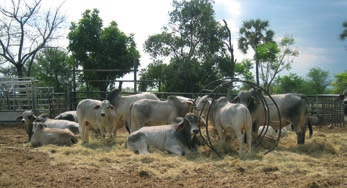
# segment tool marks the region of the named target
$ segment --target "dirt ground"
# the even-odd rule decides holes
[[[177,175],[159,176],[144,170],[146,165],[164,174],[168,170],[162,166],[151,162],[144,162],[146,158],[141,158],[143,166],[132,166],[120,159],[114,160],[106,160],[105,165],[98,165],[92,166],[80,165],[76,162],[55,163],[58,157],[54,155],[58,149],[51,149],[46,151],[31,147],[27,142],[27,137],[23,127],[19,124],[0,125],[0,187],[115,187],[188,187],[195,188],[218,187],[308,187],[312,188],[325,187],[347,187],[347,150],[344,145],[340,145],[335,151],[328,153],[315,153],[311,154],[296,152],[299,148],[284,151],[284,148],[279,148],[261,158],[249,159],[240,159],[237,154],[227,157],[230,161],[219,159],[204,159],[191,161],[184,157],[169,156],[169,161],[176,161],[177,166],[173,165],[166,165],[178,169]],[[297,155],[291,159],[305,155],[303,161],[305,166],[301,168],[301,163],[292,162],[285,172],[279,162],[275,165],[271,165],[272,157],[283,158],[287,155]],[[329,134],[344,134],[347,138],[347,128],[338,128],[330,129],[326,127],[315,127],[314,136],[330,139]],[[125,157],[131,155],[122,150]],[[193,165],[184,167],[188,162]],[[330,141],[334,144],[339,141]],[[183,166],[179,165],[181,160]],[[328,149],[320,147],[324,150]],[[130,160],[139,161],[137,159]]]

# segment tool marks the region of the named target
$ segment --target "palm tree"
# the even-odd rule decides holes
[[[241,51],[246,54],[249,48],[249,45],[255,52],[255,50],[259,44],[273,41],[274,31],[266,29],[269,25],[269,23],[267,20],[263,21],[259,19],[253,20],[252,18],[251,20],[243,22],[243,26],[240,29],[239,34],[240,32],[240,37],[238,42],[238,46]],[[256,78],[257,84],[259,87],[259,62],[260,61],[256,60]]]
[[[347,21],[344,21],[343,24],[344,29],[342,33],[340,35],[340,39],[343,40],[347,38]]]

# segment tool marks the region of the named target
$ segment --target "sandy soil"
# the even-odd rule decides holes
[[[169,156],[165,153],[159,154],[159,157],[168,157],[169,162],[175,160],[177,165],[170,165],[162,166],[150,161],[144,162],[144,159],[156,159],[151,157],[143,158],[122,150],[125,156],[131,156],[134,161],[142,160],[142,165],[155,169],[160,173],[164,174],[171,168],[178,168],[176,175],[161,176],[152,173],[144,167],[130,165],[121,159],[109,160],[104,160],[102,165],[89,166],[81,165],[77,162],[54,162],[58,160],[55,154],[60,149],[53,149],[45,150],[33,148],[28,144],[24,129],[20,124],[0,125],[0,187],[116,187],[190,187],[194,188],[219,187],[308,187],[312,188],[321,187],[347,187],[347,149],[341,148],[346,145],[337,147],[333,152],[323,153],[300,153],[300,147],[289,149],[281,147],[264,157],[248,159],[240,159],[235,152],[225,159],[212,158],[197,160],[191,160],[187,157]],[[281,163],[276,161],[277,165],[271,165],[271,159],[283,157],[288,154],[298,157],[305,154],[304,166],[300,168],[301,163],[293,163],[284,170]],[[328,138],[330,134],[344,134],[347,138],[347,128],[339,128],[329,129],[325,127],[315,127],[314,136]],[[191,164],[186,167],[180,165]],[[324,151],[328,148],[320,148]],[[70,154],[72,158],[77,157]],[[330,141],[333,143],[338,141]]]

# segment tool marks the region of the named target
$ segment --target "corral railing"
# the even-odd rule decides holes
[[[54,92],[53,87],[36,87],[35,80],[34,78],[17,79],[0,78],[0,121],[15,121],[16,117],[20,115],[25,110],[32,110],[38,114],[43,113],[53,117],[62,112],[70,110],[75,110],[77,105],[80,100],[88,98],[100,100],[104,100],[99,97],[106,93],[98,92],[78,92],[74,93],[67,88],[67,92]],[[321,125],[331,124],[335,126],[345,126],[343,114],[343,107],[341,101],[336,101],[337,94],[331,94],[327,95],[321,95],[307,96],[309,104],[309,110],[310,114],[318,117]],[[170,95],[177,95],[192,98],[198,97],[198,93],[172,92],[154,92],[158,97],[164,100]],[[123,95],[130,95],[135,94],[134,92],[122,92]],[[220,93],[219,96],[226,96],[226,93]]]

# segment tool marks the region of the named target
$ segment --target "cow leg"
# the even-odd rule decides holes
[[[149,153],[147,147],[148,149],[148,147],[145,134],[143,134],[142,132],[138,132],[129,136],[128,135],[127,144],[127,148],[132,151],[135,152],[139,151],[139,154],[145,154]]]
[[[235,133],[237,137],[239,145],[239,155],[241,156],[243,152],[243,147],[242,146],[243,142],[243,138],[241,130],[235,130]]]
[[[81,130],[81,134],[80,132],[83,141],[85,142],[89,142],[89,130],[91,125],[90,122],[86,121],[85,123],[84,121],[84,125],[80,126]]]
[[[181,156],[184,156],[185,154],[185,152],[180,146],[176,145],[172,145],[174,146],[167,147],[166,150],[171,153]]]
[[[303,144],[305,143],[305,139],[306,127],[302,127],[296,130],[297,138],[297,144]]]

